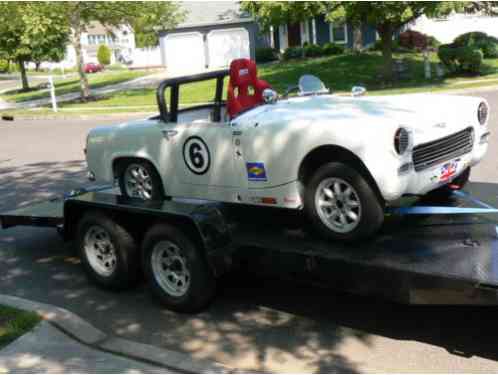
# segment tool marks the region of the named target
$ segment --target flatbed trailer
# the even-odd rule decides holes
[[[323,240],[309,230],[302,216],[297,211],[225,204],[194,200],[167,200],[159,202],[126,199],[108,187],[76,191],[67,196],[0,214],[2,227],[35,226],[57,228],[67,241],[75,240],[89,278],[102,286],[121,290],[136,282],[142,267],[153,292],[165,305],[176,311],[195,312],[205,307],[215,295],[216,279],[240,261],[256,263],[259,272],[305,281],[361,295],[372,295],[407,304],[482,305],[498,305],[498,213],[498,184],[468,183],[466,192],[453,195],[443,207],[427,199],[417,201],[407,209],[388,211],[385,225],[381,233],[373,239],[356,243],[342,243]],[[87,253],[89,236],[100,226],[109,232],[117,264],[110,276],[93,266]]]

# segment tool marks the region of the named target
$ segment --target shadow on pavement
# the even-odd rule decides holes
[[[409,307],[364,297],[357,297],[286,281],[268,279],[256,274],[241,271],[228,275],[221,280],[218,297],[207,311],[197,315],[181,315],[164,309],[151,299],[143,283],[133,290],[117,293],[101,290],[88,283],[70,243],[65,245],[53,230],[30,228],[11,228],[0,233],[0,293],[14,295],[66,308],[76,313],[104,331],[130,339],[175,350],[191,353],[195,358],[215,360],[238,368],[263,372],[359,372],[364,370],[368,360],[359,356],[345,356],[343,348],[353,344],[368,348],[373,347],[375,335],[398,340],[415,341],[437,346],[465,357],[479,356],[493,360],[498,359],[495,341],[498,334],[496,322],[497,309],[480,307]],[[84,180],[84,162],[77,160],[59,163],[40,163],[0,168],[0,210],[8,210],[80,186]]]

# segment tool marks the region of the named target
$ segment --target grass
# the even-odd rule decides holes
[[[411,53],[395,54],[394,59],[403,59],[406,63],[409,73],[407,78],[401,79],[391,84],[382,83],[381,75],[383,60],[381,55],[377,52],[359,54],[349,54],[311,59],[301,59],[263,65],[259,69],[259,76],[269,82],[279,93],[283,93],[289,86],[297,83],[302,74],[313,74],[319,77],[332,92],[345,94],[350,92],[352,86],[361,85],[366,87],[369,95],[380,95],[444,91],[450,89],[458,89],[498,85],[498,59],[488,59],[484,61],[480,77],[449,77],[425,79],[423,58],[421,54]],[[97,101],[88,103],[70,102],[60,104],[61,113],[84,113],[157,112],[157,108],[154,88],[122,91],[114,93]],[[215,89],[215,80],[181,85],[180,92],[181,105],[187,106],[191,104],[209,102],[213,100]],[[429,57],[431,64],[436,65],[439,61],[434,52]],[[50,109],[46,108],[35,113],[49,113]],[[226,97],[226,86],[224,91]]]
[[[140,71],[136,70],[132,71],[126,70],[120,70],[118,71],[109,71],[87,75],[90,86],[93,89],[123,82],[137,78],[146,75],[147,71]],[[13,102],[21,102],[38,99],[49,97],[51,95],[47,89],[39,90],[24,92],[17,90],[6,91],[2,96],[2,99]],[[78,92],[80,87],[79,82],[79,77],[74,77],[55,81],[56,94],[61,95],[73,92]]]
[[[0,349],[16,339],[18,337],[31,330],[40,320],[39,316],[35,313],[19,310],[5,306],[0,306]]]

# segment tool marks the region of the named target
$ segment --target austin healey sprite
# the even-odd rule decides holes
[[[279,97],[265,81],[258,79],[256,64],[249,59],[240,59],[232,62],[229,70],[168,79],[160,84],[157,93],[160,115],[147,119],[91,130],[87,138],[86,155],[90,179],[105,182],[117,182],[124,196],[147,200],[158,200],[172,198],[193,198],[249,205],[270,206],[304,211],[315,228],[328,238],[339,240],[354,240],[374,235],[382,225],[386,206],[406,195],[423,195],[434,192],[443,193],[462,188],[469,178],[471,168],[481,160],[487,151],[489,133],[487,125],[489,114],[487,101],[477,97],[422,94],[391,96],[365,96],[363,88],[354,87],[350,96],[333,95],[317,77],[306,75]],[[180,85],[208,79],[217,80],[214,103],[179,109]],[[224,79],[228,75],[227,100],[223,101]],[[169,87],[169,107],[164,93]]]

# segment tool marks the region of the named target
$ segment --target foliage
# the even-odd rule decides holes
[[[389,81],[392,77],[392,41],[395,31],[422,15],[430,17],[437,17],[449,14],[453,10],[463,12],[475,12],[479,11],[490,12],[494,7],[486,5],[464,2],[412,1],[370,1],[366,2],[348,1],[287,2],[281,1],[266,1],[262,2],[252,1],[242,1],[242,8],[250,12],[266,30],[272,25],[277,25],[304,20],[319,14],[325,15],[326,20],[333,22],[348,22],[355,26],[362,24],[368,24],[375,27],[382,41],[382,51],[385,62],[384,67],[384,77]]]
[[[83,70],[83,64],[82,51],[80,39],[82,34],[92,22],[98,22],[111,31],[114,28],[124,27],[122,25],[129,25],[136,30],[139,35],[139,43],[145,44],[153,42],[157,29],[170,28],[176,25],[180,20],[182,13],[178,11],[178,7],[174,4],[170,2],[160,2],[138,1],[134,2],[116,1],[104,1],[100,2],[84,1],[66,1],[64,2],[52,2],[53,6],[62,6],[61,12],[69,24],[73,32],[72,43],[75,49],[82,97],[86,98],[90,96],[90,90],[87,77]]]
[[[147,7],[146,12],[141,12],[139,17],[134,18],[131,22],[131,26],[135,34],[135,40],[137,48],[157,46],[159,42],[158,37],[157,27],[163,30],[171,29],[184,20],[186,15],[185,11],[180,8],[177,3],[169,1],[160,1],[156,2],[147,2]]]
[[[106,45],[103,44],[99,46],[97,53],[97,59],[100,64],[106,66],[110,64],[111,60],[111,52],[110,48]]]
[[[60,61],[64,56],[70,33],[66,18],[61,11],[61,5],[48,2],[14,2],[2,1],[0,5],[0,53],[9,59],[17,62],[20,68],[22,79],[23,89],[29,89],[24,63],[31,61],[38,63],[42,61]]]
[[[305,57],[319,57],[324,55],[324,53],[323,49],[320,45],[312,44],[308,44],[304,46],[304,53]]]
[[[456,37],[453,43],[455,46],[462,47],[467,46],[475,48],[481,50],[485,58],[498,58],[498,39],[494,37],[490,36],[485,33],[481,32],[468,32]]]
[[[330,55],[335,55],[342,54],[345,52],[345,48],[343,45],[332,43],[327,43],[322,46],[323,51],[323,55],[329,56]]]
[[[401,33],[398,38],[400,46],[408,49],[415,50],[424,50],[429,47],[429,38],[426,34],[413,30],[408,30]],[[433,44],[438,41],[433,37],[432,42]]]
[[[483,58],[483,54],[479,49],[468,46],[459,46],[455,44],[447,44],[439,46],[438,56],[442,64],[452,73],[463,73],[478,74],[481,68]]]
[[[10,70],[10,61],[6,59],[0,59],[0,73],[8,73]]]
[[[276,50],[270,47],[259,47],[261,48],[256,48],[255,53],[256,62],[261,63],[269,62],[273,61],[278,60],[278,55]]]
[[[304,57],[304,51],[303,47],[288,47],[284,52],[282,56],[283,60],[288,60],[293,59],[300,58]]]

